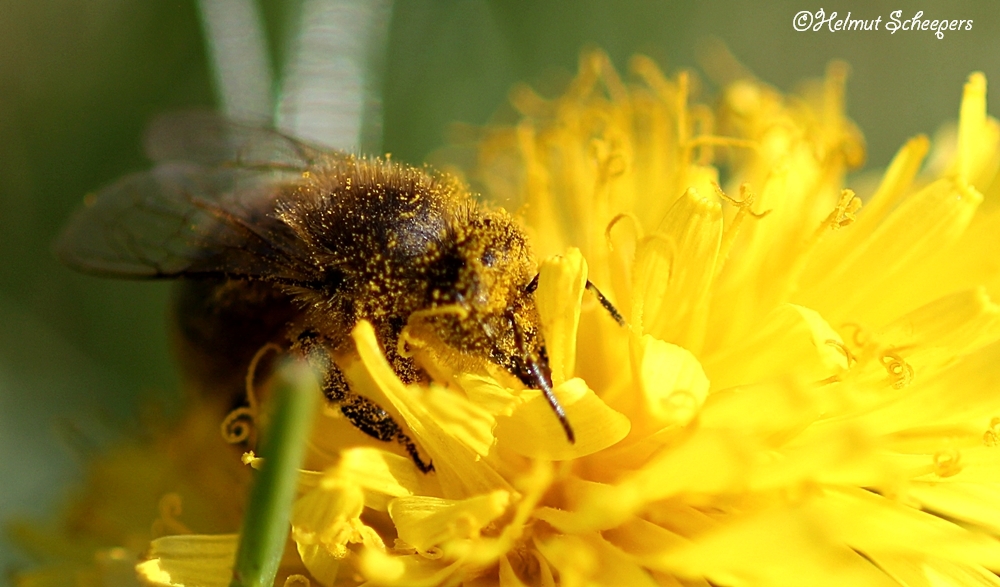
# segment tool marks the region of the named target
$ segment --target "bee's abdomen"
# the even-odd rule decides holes
[[[175,316],[177,342],[175,346],[185,383],[199,393],[219,397],[229,397],[233,407],[243,401],[248,366],[256,353],[268,343],[275,343],[284,348],[288,346],[287,334],[289,326],[299,313],[291,298],[266,282],[211,279],[192,279],[180,282],[175,294],[173,309]],[[259,368],[258,377],[266,376],[273,354]]]

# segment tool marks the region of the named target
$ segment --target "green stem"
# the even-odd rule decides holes
[[[308,436],[311,430],[316,404],[320,396],[314,373],[304,362],[288,362],[276,371],[274,395],[274,413],[262,439],[261,455],[265,460],[252,489],[238,548],[231,587],[269,587],[273,585],[288,537],[291,511]]]

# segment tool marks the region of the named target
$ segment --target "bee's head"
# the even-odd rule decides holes
[[[498,210],[475,215],[456,238],[462,266],[456,287],[464,301],[473,311],[482,315],[502,314],[507,311],[516,311],[525,303],[526,287],[534,275],[535,265],[525,235],[506,211]]]
[[[468,222],[461,223],[456,229],[454,257],[442,259],[451,272],[443,271],[440,275],[451,275],[453,279],[446,280],[452,289],[445,302],[456,306],[463,311],[437,315],[431,318],[437,336],[452,348],[472,355],[483,356],[517,378],[529,388],[542,390],[563,426],[569,440],[573,443],[574,435],[563,409],[553,395],[551,373],[540,322],[531,285],[536,274],[536,267],[525,236],[507,212],[497,211],[470,213]]]
[[[518,365],[526,352],[537,358],[544,355],[534,300],[528,286],[535,274],[536,268],[525,236],[512,217],[503,210],[487,211],[472,209],[451,226],[453,234],[442,242],[449,243],[448,252],[438,257],[432,270],[431,307],[456,306],[460,311],[456,313],[437,314],[431,320],[439,337],[455,349],[487,357],[524,380]],[[515,335],[515,330],[521,338],[520,342]]]

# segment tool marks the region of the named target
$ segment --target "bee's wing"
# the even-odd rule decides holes
[[[304,171],[316,164],[330,149],[306,143],[265,126],[231,121],[214,112],[205,110],[191,110],[160,115],[152,121],[146,132],[144,144],[147,156],[155,162],[172,161],[189,161],[212,167],[224,165],[234,165],[246,168],[261,166],[270,167],[285,167],[291,170]]]
[[[146,152],[156,164],[152,170],[127,176],[87,199],[88,206],[78,212],[56,245],[56,253],[66,264],[85,272],[117,277],[150,278],[207,275],[268,278],[298,283],[311,282],[317,278],[306,243],[275,216],[276,200],[288,186],[302,179],[302,173],[340,154],[295,139],[270,128],[233,122],[209,111],[190,111],[159,116],[150,126],[146,135]]]
[[[85,207],[76,214],[56,245],[56,253],[64,263],[84,272],[108,276],[139,278],[166,278],[184,276],[260,277],[301,283],[313,280],[307,247],[290,228],[275,217],[275,199],[289,182],[293,182],[301,176],[282,165],[267,166],[263,163],[250,167],[228,164],[212,167],[192,162],[161,162],[151,170],[127,176],[87,198]]]

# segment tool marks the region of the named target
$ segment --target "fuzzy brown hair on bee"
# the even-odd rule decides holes
[[[534,297],[536,266],[524,233],[506,211],[477,204],[464,186],[452,177],[378,158],[364,158],[314,147],[272,130],[234,124],[204,112],[162,118],[151,130],[147,150],[156,164],[151,170],[128,176],[96,193],[72,221],[57,245],[57,254],[66,264],[85,272],[128,278],[182,278],[175,305],[182,367],[197,387],[231,393],[240,389],[252,357],[268,343],[306,356],[324,372],[323,392],[359,430],[379,440],[399,442],[423,472],[434,470],[399,424],[374,401],[352,392],[336,360],[353,352],[351,331],[360,320],[370,321],[393,369],[403,382],[426,380],[426,371],[399,346],[405,329],[419,325],[461,356],[498,366],[528,387],[543,391],[571,443],[575,436],[563,409],[555,397]],[[612,306],[595,290],[602,304],[620,321]]]

